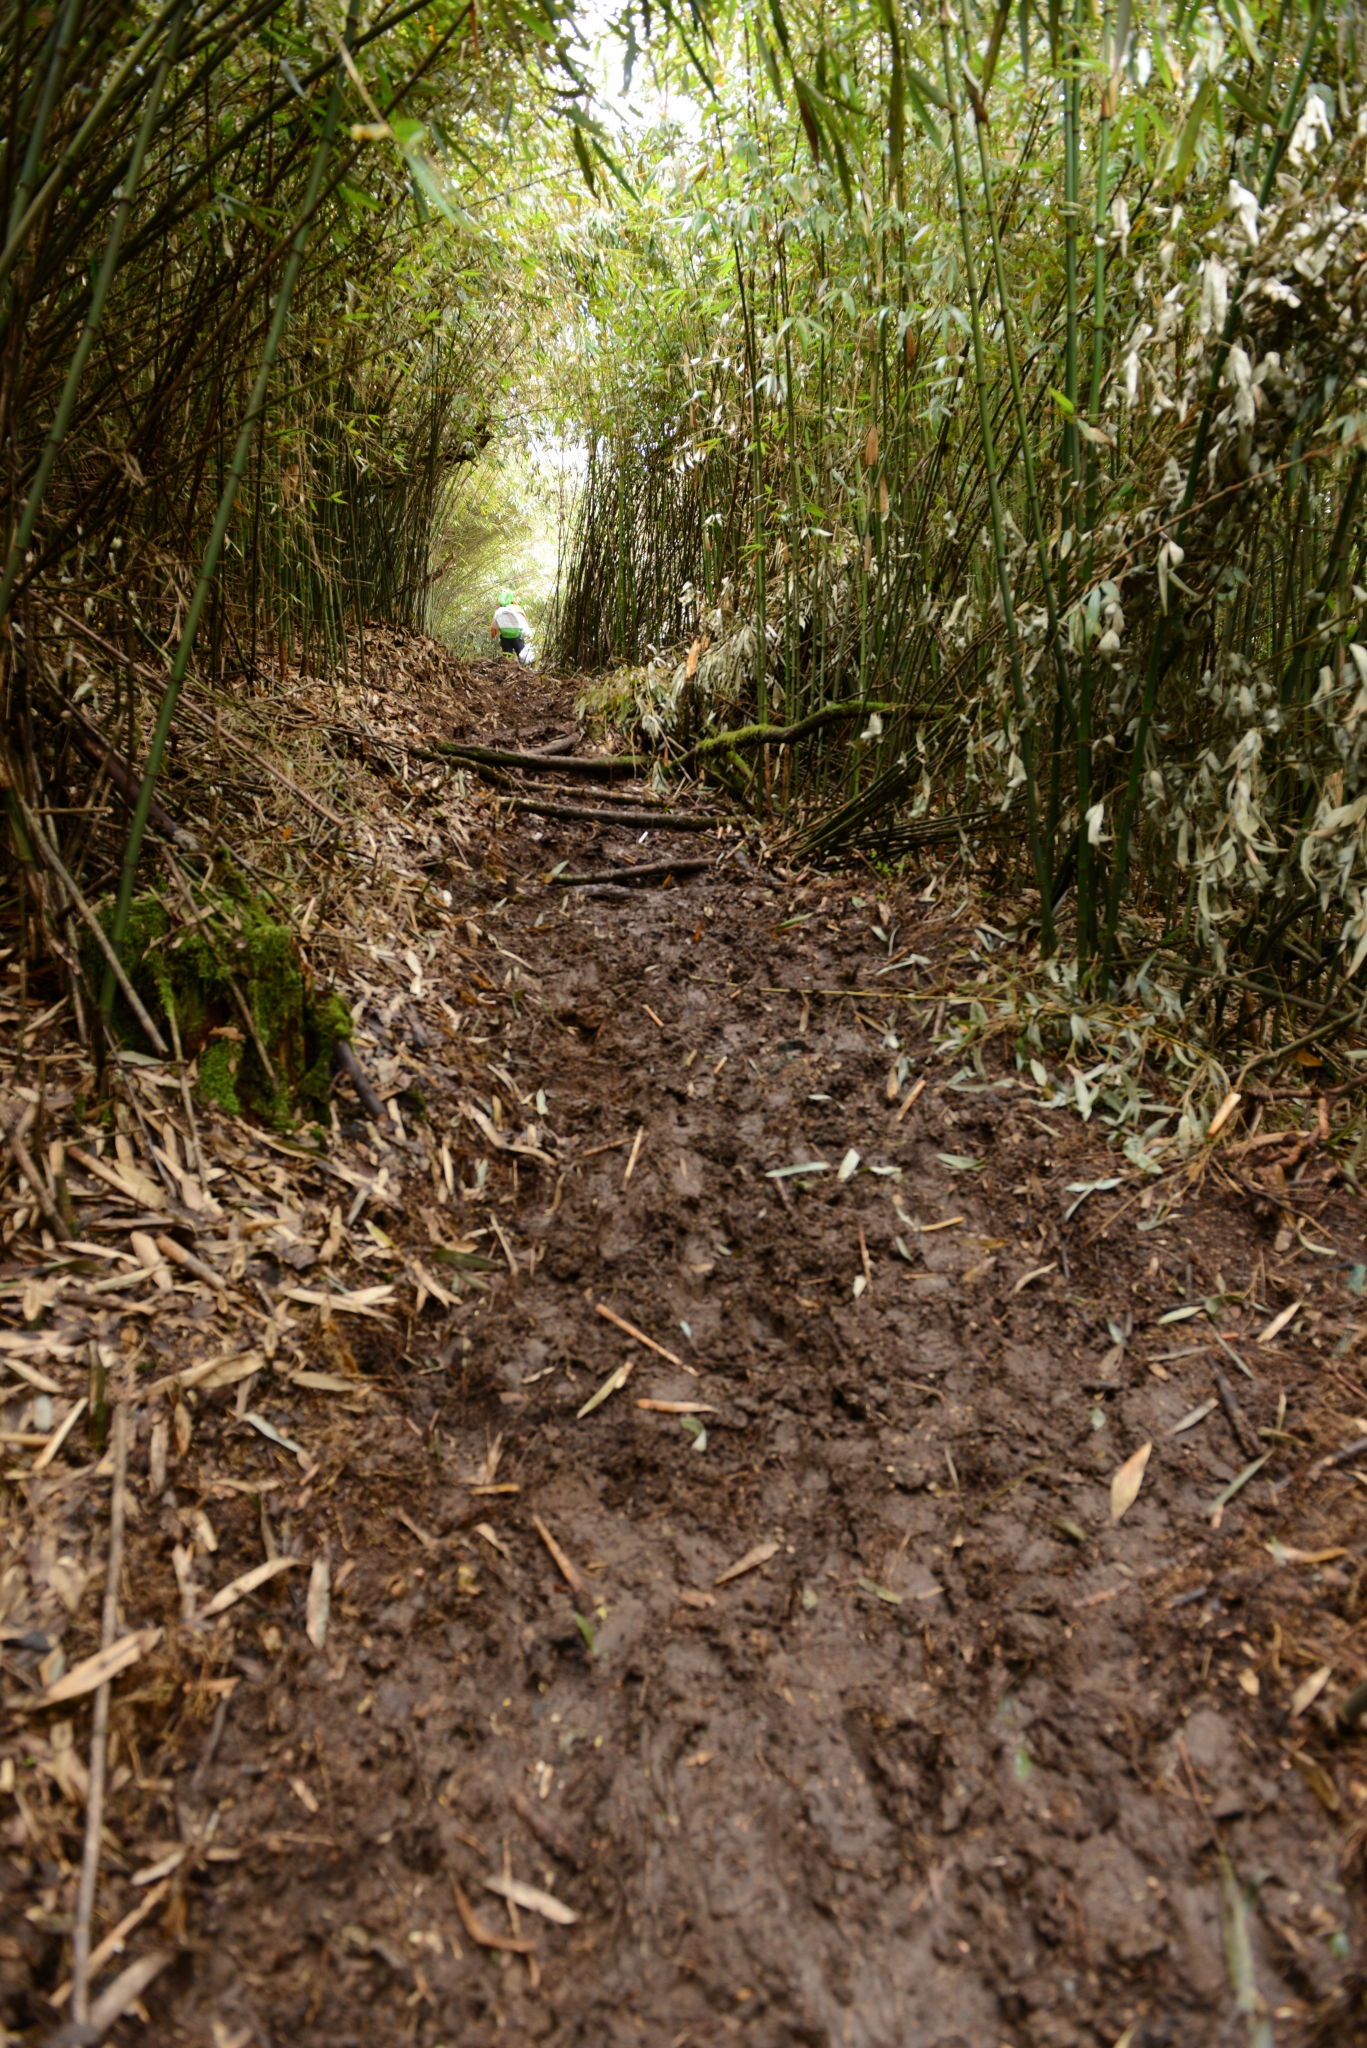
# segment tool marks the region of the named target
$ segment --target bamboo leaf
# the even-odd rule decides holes
[[[1214,80],[1207,78],[1199,89],[1181,132],[1172,169],[1172,184],[1174,191],[1181,192],[1193,165],[1201,129],[1215,93]]]
[[[946,148],[945,136],[931,114],[918,74],[908,68],[904,79],[906,96],[929,140],[939,153]]]
[[[1152,1442],[1146,1442],[1116,1471],[1111,1484],[1111,1514],[1113,1523],[1118,1523],[1133,1505],[1139,1494],[1152,1449]]]
[[[598,196],[596,177],[588,148],[580,129],[577,125],[571,128],[571,142],[585,182],[590,192],[596,197]]]

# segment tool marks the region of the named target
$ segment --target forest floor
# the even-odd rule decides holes
[[[21,1227],[7,1249],[0,1555],[0,2021],[14,2042],[93,2039],[63,2025],[90,1739],[90,1693],[62,1700],[63,1679],[96,1649],[113,1480],[73,1408],[99,1355],[132,1420],[121,1624],[142,1654],[116,1681],[96,1919],[97,1988],[139,1956],[163,1964],[106,2038],[227,2048],[489,2048],[498,2043],[887,2048],[1188,2048],[1362,2040],[1367,1735],[1336,1739],[1331,1708],[1367,1669],[1367,1491],[1344,1447],[1367,1435],[1362,1206],[1305,1137],[1300,1183],[1259,1201],[1257,1183],[1187,1166],[1145,1187],[1102,1133],[1044,1102],[1005,1042],[967,1079],[932,1050],[932,1024],[995,943],[961,878],[791,875],[749,841],[513,814],[487,787],[407,758],[405,733],[539,748],[575,732],[570,686],[489,666],[454,708],[436,667],[379,691],[300,689],[300,714],[355,741],[317,807],[349,788],[352,867],[315,839],[318,903],[299,907],[302,941],[360,1011],[356,1045],[400,1123],[359,1117],[343,1083],[323,1147],[208,1114],[192,1133],[169,1073],[123,1067],[117,1148],[85,1116],[79,1053],[52,1022],[14,1070],[14,1006],[0,1016],[13,1088],[42,1089],[90,1254],[78,1272]],[[688,857],[710,862],[667,885],[588,893],[547,880],[551,869]],[[172,1223],[217,1281],[125,1250]],[[1112,1478],[1143,1444],[1153,1445],[1135,1504],[1113,1522]]]

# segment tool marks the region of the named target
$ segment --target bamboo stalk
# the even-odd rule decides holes
[[[278,291],[269,335],[243,422],[213,528],[207,543],[154,731],[124,855],[111,937],[120,952],[126,936],[139,857],[161,761],[204,607],[215,574],[258,420],[263,411],[267,392],[308,241],[309,230],[340,113],[345,69],[343,56],[339,55],[322,129],[285,272]],[[345,52],[355,30],[361,0],[350,0],[342,45]],[[106,977],[101,1006],[107,1016],[113,1000],[113,975]]]
[[[968,209],[961,140],[958,86],[951,44],[952,19],[947,0],[942,0],[940,31],[964,266],[964,284],[969,306],[983,460],[987,478],[996,572],[1008,645],[1012,691],[1018,725],[1018,744],[1024,773],[1029,854],[1040,894],[1042,923],[1050,914],[1050,875],[1040,837],[1032,735],[1029,726],[997,474],[995,450],[989,406],[979,290]]]
[[[178,0],[162,53],[156,67],[132,155],[125,175],[100,270],[95,281],[84,326],[69,365],[59,402],[0,578],[0,622],[7,616],[15,582],[32,538],[52,470],[66,435],[80,384],[104,311],[149,143],[158,122],[166,79],[174,63],[187,16],[189,0]]]

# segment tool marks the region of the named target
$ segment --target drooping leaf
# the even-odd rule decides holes
[[[1201,129],[1214,97],[1215,89],[1214,81],[1208,77],[1199,88],[1180,135],[1172,170],[1172,183],[1174,191],[1181,192],[1192,167]]]

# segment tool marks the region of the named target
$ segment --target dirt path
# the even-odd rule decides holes
[[[166,1856],[160,1935],[177,1957],[113,2038],[240,2048],[522,2043],[875,2048],[1181,2048],[1250,2041],[1265,2010],[1278,2044],[1361,2040],[1363,1738],[1335,1743],[1326,1710],[1361,1673],[1367,1503],[1351,1463],[1307,1477],[1312,1460],[1367,1431],[1359,1354],[1361,1209],[1326,1195],[1308,1251],[1210,1182],[1155,1226],[1133,1177],[1066,1214],[1073,1184],[1114,1176],[1117,1154],[1022,1086],[960,1087],[929,1051],[935,1005],[868,991],[947,987],[991,941],[913,878],[890,895],[845,877],[786,881],[745,859],[670,887],[595,897],[545,884],[550,868],[698,854],[698,839],[477,812],[421,973],[375,970],[362,1050],[410,1092],[405,1142],[351,1128],[364,1172],[388,1171],[391,1197],[371,1201],[368,1283],[417,1269],[435,1285],[417,1311],[289,1328],[329,1387],[259,1383],[254,1404],[308,1459],[252,1430],[230,1386],[194,1408],[195,1459],[135,1524],[130,1618],[178,1628],[170,1555],[208,1511],[218,1548],[200,1577],[219,1585],[276,1550],[330,1563],[331,1615],[306,1636],[308,1569],[284,1573],[178,1648],[174,1674],[115,1706],[125,1745],[96,1933],[139,1904]],[[71,1887],[59,1864],[18,1810],[11,1825],[0,2009],[17,2040],[46,2039]],[[519,677],[520,694],[466,733],[538,745],[568,729],[564,704]],[[1136,1505],[1112,1525],[1111,1476],[1146,1441],[1154,1446]],[[269,1304],[293,1275],[277,1250],[249,1266]],[[1211,1501],[1270,1445],[1275,1456],[1212,1522]],[[1324,1696],[1291,1717],[1297,1687],[1328,1663]],[[1218,1328],[1252,1380],[1211,1339],[1201,1302],[1222,1296]],[[1281,1338],[1252,1341],[1278,1307],[1305,1304]]]

